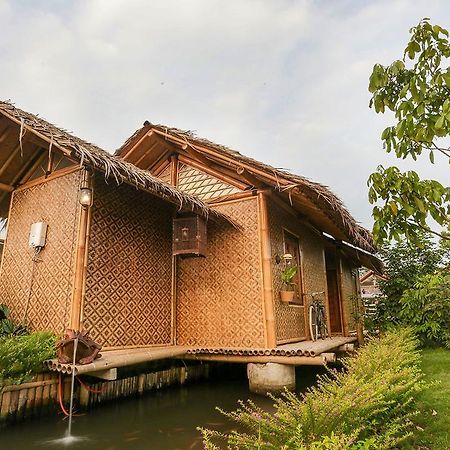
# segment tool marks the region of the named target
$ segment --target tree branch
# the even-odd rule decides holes
[[[436,232],[428,227],[422,225],[418,223],[412,221],[406,220],[406,223],[411,226],[416,226],[427,232],[428,232],[442,239],[450,241],[450,237],[440,233]]]

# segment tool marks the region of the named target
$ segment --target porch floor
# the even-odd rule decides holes
[[[303,341],[295,343],[280,345],[272,349],[256,348],[207,348],[180,346],[148,347],[142,348],[128,348],[101,351],[102,357],[90,364],[82,365],[75,365],[75,375],[90,374],[95,376],[97,373],[106,372],[119,367],[129,366],[146,362],[173,358],[178,359],[187,359],[203,361],[218,361],[242,363],[255,362],[265,363],[270,362],[293,365],[322,365],[335,360],[335,353],[330,353],[341,347],[356,341],[357,337],[332,337],[315,341]],[[73,368],[72,364],[62,364],[55,359],[46,361],[46,365],[50,370],[68,374],[72,373]]]

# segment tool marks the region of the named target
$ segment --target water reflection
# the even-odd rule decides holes
[[[264,397],[249,394],[245,374],[241,373],[239,377],[228,378],[176,387],[150,393],[140,398],[132,398],[103,405],[84,415],[74,417],[73,426],[73,435],[84,438],[70,443],[60,440],[65,434],[67,423],[60,415],[39,419],[0,430],[0,449],[10,450],[53,449],[57,448],[103,450],[194,450],[202,448],[201,439],[196,427],[208,427],[224,431],[234,426],[215,410],[216,405],[226,410],[234,410],[238,400],[250,398],[265,409],[273,409],[272,400]],[[302,391],[315,380],[316,370],[308,368],[298,378],[298,383]]]

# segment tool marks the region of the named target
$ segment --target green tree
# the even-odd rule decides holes
[[[410,157],[415,160],[425,153],[433,165],[437,154],[450,163],[450,67],[446,63],[450,55],[449,32],[438,25],[432,25],[426,17],[415,27],[410,30],[411,37],[402,60],[398,60],[387,66],[376,64],[370,77],[369,90],[372,94],[370,105],[378,113],[384,113],[387,109],[394,113],[395,123],[384,130],[381,136],[385,150],[389,153],[394,152],[397,157],[404,159]],[[402,172],[396,167],[379,167],[369,178],[369,201],[375,205],[373,209],[374,225],[374,237],[379,242],[393,238],[398,240],[403,236],[412,241],[416,241],[419,232],[424,231],[441,235],[432,230],[432,219],[444,228],[448,228],[450,223],[450,188],[435,180],[421,179],[415,171]]]
[[[404,292],[400,300],[401,308],[400,316],[403,322],[407,323],[414,328],[415,332],[424,345],[432,344],[445,345],[450,348],[450,274],[446,269],[433,274],[429,274],[420,276],[412,289],[409,289]]]
[[[444,240],[440,245],[432,240],[430,236],[424,233],[418,233],[415,244],[405,240],[385,245],[381,251],[381,256],[385,265],[386,280],[380,282],[380,288],[384,296],[378,304],[377,317],[378,324],[382,329],[387,325],[395,323],[409,323],[409,319],[402,315],[403,304],[401,300],[405,292],[410,289],[419,281],[422,276],[434,274],[446,265],[450,254],[450,248]]]

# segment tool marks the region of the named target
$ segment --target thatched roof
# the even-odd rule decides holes
[[[117,184],[126,183],[134,185],[137,189],[142,189],[179,206],[182,210],[189,210],[205,216],[225,217],[195,197],[187,194],[155,177],[147,171],[143,170],[124,160],[107,152],[94,144],[87,142],[35,115],[24,111],[16,107],[10,101],[0,101],[0,114],[15,122],[20,128],[17,139],[20,141],[25,131],[29,130],[50,146],[57,148],[64,154],[74,160],[79,161],[81,165],[88,165],[105,173],[105,178],[114,180]]]
[[[157,130],[168,138],[175,138],[198,150],[206,157],[212,156],[205,153],[205,149],[212,149],[215,153],[215,157],[223,157],[221,163],[235,169],[240,167],[279,191],[286,194],[293,198],[297,195],[306,198],[342,231],[341,235],[346,237],[346,241],[371,253],[375,252],[376,248],[370,232],[356,222],[341,200],[325,185],[312,181],[305,177],[294,174],[284,169],[276,168],[246,156],[225,146],[197,136],[192,132],[157,124],[146,123],[140,128],[116,151],[116,155],[123,155],[140,139],[151,130]]]

